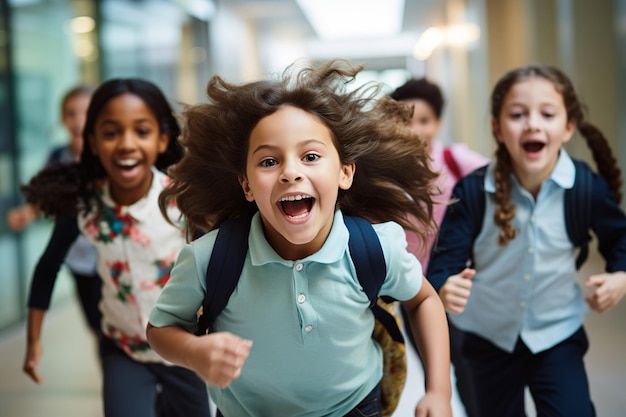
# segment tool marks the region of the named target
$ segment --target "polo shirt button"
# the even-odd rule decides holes
[[[306,301],[306,296],[302,293],[298,295],[297,299],[298,303],[302,304],[303,303]]]
[[[306,333],[310,333],[312,331],[313,327],[312,325],[307,325],[304,329]]]
[[[520,301],[520,307],[524,308],[526,304],[523,300],[521,303]]]
[[[301,271],[303,269],[303,265],[300,263],[296,264],[295,267],[296,271]]]
[[[534,250],[533,247],[529,247],[528,249],[528,253],[531,254],[535,251]]]

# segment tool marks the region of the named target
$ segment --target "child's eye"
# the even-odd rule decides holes
[[[145,137],[149,135],[151,133],[150,129],[137,129],[136,131],[137,135],[141,137]]]
[[[320,158],[320,156],[319,155],[312,153],[308,153],[310,154],[306,154],[303,159],[306,162],[313,162]]]
[[[117,133],[117,131],[115,130],[106,130],[101,132],[102,137],[106,139],[111,139],[116,137]]]
[[[419,123],[423,125],[426,125],[430,123],[430,118],[426,117],[424,117],[419,119]]]
[[[554,117],[554,114],[553,113],[549,113],[547,112],[543,114],[544,117],[548,119],[550,119]]]
[[[265,167],[272,167],[278,164],[278,163],[275,159],[271,158],[266,158],[260,162],[260,166]]]
[[[520,112],[514,112],[510,114],[509,117],[514,120],[518,120],[518,119],[522,118],[523,114]]]

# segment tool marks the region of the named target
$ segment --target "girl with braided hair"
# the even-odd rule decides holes
[[[452,195],[458,201],[448,208],[441,227],[438,243],[433,252],[427,276],[439,294],[452,322],[465,332],[463,351],[469,369],[479,416],[524,416],[524,388],[529,388],[540,416],[595,416],[583,359],[589,345],[582,323],[588,308],[601,313],[613,308],[626,294],[626,218],[619,206],[621,174],[607,141],[601,131],[587,120],[571,81],[558,68],[535,65],[511,70],[498,81],[491,96],[492,130],[498,145],[495,161],[458,183]],[[589,276],[584,283],[590,293],[586,298],[576,280],[576,246],[573,242],[570,219],[584,207],[590,207],[589,224],[583,226],[585,235],[592,229],[599,242],[599,250],[606,261],[606,272]],[[576,128],[587,141],[600,175],[594,174],[586,163],[572,159],[562,146],[572,138]],[[585,177],[589,177],[589,192],[576,194],[572,190]],[[481,199],[484,209],[477,217],[472,197]],[[478,193],[463,192],[470,181],[476,181]]]

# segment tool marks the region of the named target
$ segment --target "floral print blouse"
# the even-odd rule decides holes
[[[79,229],[96,247],[98,254],[97,270],[103,281],[102,296],[100,307],[103,315],[102,328],[104,335],[114,341],[119,348],[138,361],[149,362],[166,362],[150,348],[145,335],[149,314],[161,290],[170,277],[170,273],[179,252],[186,242],[183,229],[167,222],[158,207],[158,196],[170,180],[166,175],[153,168],[153,181],[148,194],[142,199],[130,206],[120,206],[115,204],[110,195],[107,180],[101,183],[98,190],[103,206],[78,218]],[[180,213],[173,204],[168,210],[168,216],[177,224]]]

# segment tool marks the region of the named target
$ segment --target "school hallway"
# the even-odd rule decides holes
[[[96,345],[82,320],[77,302],[72,297],[63,304],[52,309],[47,316],[43,336],[44,358],[39,367],[45,381],[39,386],[32,382],[21,370],[24,352],[25,336],[23,324],[0,335],[0,417],[102,417],[100,392],[101,378],[96,351]],[[625,415],[626,405],[626,355],[624,355],[626,343],[626,330],[623,324],[626,313],[626,300],[607,314],[590,313],[587,318],[586,327],[590,341],[590,350],[585,358],[598,417],[619,417]],[[423,374],[412,353],[409,357],[409,370],[407,384],[417,395],[423,392]],[[412,417],[415,399],[404,395],[394,417]],[[455,393],[453,397],[453,407],[454,417],[465,417]],[[583,271],[597,270],[598,259],[593,257]],[[529,407],[529,417],[534,416],[534,411]]]

